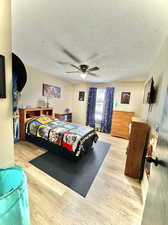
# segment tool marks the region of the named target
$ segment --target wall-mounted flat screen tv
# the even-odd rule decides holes
[[[1,55],[0,56],[0,98],[6,98],[6,89],[5,74],[5,57]]]
[[[155,103],[155,97],[156,93],[154,85],[154,81],[152,77],[145,85],[144,92],[143,104],[144,103],[151,104]]]

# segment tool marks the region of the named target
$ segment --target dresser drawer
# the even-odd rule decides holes
[[[112,123],[112,127],[111,134],[112,136],[116,136],[126,138],[128,139],[129,135],[129,126],[131,122],[132,118],[134,115],[134,113],[132,112],[116,111],[113,112]]]

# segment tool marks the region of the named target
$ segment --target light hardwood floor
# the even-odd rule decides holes
[[[140,225],[142,212],[142,201],[140,184],[135,180],[124,176],[125,153],[128,142],[123,139],[112,137],[106,134],[99,134],[99,140],[107,142],[111,144],[110,149],[85,199],[70,189],[49,176],[29,163],[28,161],[44,153],[44,150],[28,142],[21,142],[15,145],[16,164],[22,166],[25,170],[28,177],[30,204],[32,225]]]

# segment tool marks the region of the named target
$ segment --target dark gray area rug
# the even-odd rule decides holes
[[[30,163],[43,171],[49,175],[62,183],[78,193],[84,197],[86,196],[90,188],[92,183],[98,172],[101,166],[110,147],[110,144],[103,142],[98,141],[98,142],[93,144],[93,150],[82,156],[79,160],[75,161],[69,159],[55,153],[49,151],[42,155],[30,161]]]

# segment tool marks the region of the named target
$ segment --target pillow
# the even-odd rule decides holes
[[[42,116],[38,118],[37,117],[36,121],[42,124],[45,124],[53,121],[50,117],[46,116]]]

